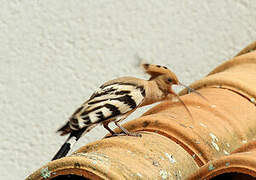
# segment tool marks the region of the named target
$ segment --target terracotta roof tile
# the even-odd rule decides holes
[[[141,131],[142,137],[134,137],[122,136],[107,138],[87,145],[76,151],[73,155],[50,162],[29,176],[28,179],[53,179],[62,175],[73,174],[94,179],[187,179],[204,179],[215,178],[226,176],[233,176],[247,178],[256,177],[256,144],[254,140],[256,139],[256,109],[255,105],[256,93],[256,51],[251,52],[237,57],[224,63],[211,72],[207,77],[192,84],[192,88],[197,89],[207,100],[193,93],[185,95],[181,97],[187,106],[192,115],[192,119],[181,104],[177,102],[166,101],[152,108],[141,117],[125,124],[124,127],[131,131]],[[181,94],[186,94],[184,90]],[[116,132],[120,132],[117,128]]]

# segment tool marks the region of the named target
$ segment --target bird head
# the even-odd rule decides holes
[[[148,64],[144,64],[142,65],[146,73],[150,75],[151,76],[149,80],[152,81],[156,81],[156,82],[161,90],[167,94],[168,93],[175,94],[172,89],[172,85],[182,85],[178,80],[177,76],[170,70],[167,67],[158,65]]]
[[[185,108],[189,115],[192,117],[192,116],[189,110],[183,101],[172,89],[172,85],[180,85],[186,88],[190,91],[194,92],[195,91],[191,88],[179,82],[179,81],[176,75],[170,70],[167,67],[158,65],[148,64],[142,64],[143,68],[144,68],[145,72],[151,76],[149,80],[150,81],[155,81],[157,84],[160,90],[165,94],[167,100],[168,99],[170,98],[170,94],[175,96],[182,104]]]

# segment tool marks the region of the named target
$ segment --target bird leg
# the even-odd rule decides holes
[[[134,109],[132,110],[126,114],[118,118],[114,121],[115,125],[120,128],[123,132],[124,133],[129,136],[141,137],[142,135],[138,133],[130,132],[119,124],[120,122],[127,118],[130,114],[136,110],[137,109]]]
[[[111,135],[104,137],[107,138],[115,136],[120,136],[121,134],[116,133],[110,129],[108,125],[109,123],[109,121],[104,122],[102,123],[104,128],[109,131]]]
[[[110,123],[107,121],[102,123],[104,128],[109,131],[111,135],[117,134],[115,132],[110,129],[108,125]]]
[[[130,136],[141,137],[142,135],[138,133],[130,132],[119,124],[119,121],[115,121],[115,125],[119,127],[126,135]]]

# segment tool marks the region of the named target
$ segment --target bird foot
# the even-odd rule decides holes
[[[139,137],[143,137],[142,136],[140,133],[130,132],[126,134],[129,136]]]
[[[119,136],[125,136],[127,134],[121,133],[115,133],[111,135],[112,137]]]
[[[127,136],[125,135],[130,136],[137,137],[141,137],[143,136],[139,133],[130,132],[126,133],[122,132],[120,133],[116,133],[106,136],[105,138],[115,137],[120,136]]]
[[[112,134],[111,134],[105,137],[106,138],[114,137],[121,136],[125,136],[127,134],[123,133],[114,133]]]

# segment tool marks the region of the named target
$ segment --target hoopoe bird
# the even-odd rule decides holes
[[[53,158],[52,160],[58,159],[65,156],[76,142],[85,134],[97,125],[100,124],[113,135],[116,135],[108,126],[109,122],[114,122],[116,126],[120,128],[125,135],[141,137],[139,133],[130,132],[119,124],[123,120],[138,108],[147,105],[162,101],[174,96],[176,96],[190,114],[188,109],[184,103],[172,89],[172,85],[180,85],[184,86],[190,90],[192,89],[180,83],[174,73],[166,67],[164,66],[149,64],[143,64],[142,66],[147,74],[151,76],[149,80],[145,80],[132,77],[122,77],[107,82],[94,92],[91,97],[78,108],[69,119],[67,123],[56,132],[61,132],[61,136],[69,134],[69,136],[60,149]]]

